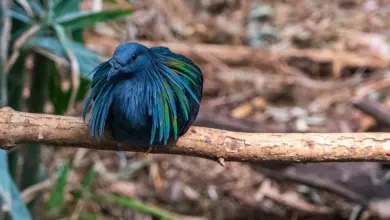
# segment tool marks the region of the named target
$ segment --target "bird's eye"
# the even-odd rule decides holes
[[[135,54],[132,55],[132,60],[134,61],[137,57],[137,55]]]

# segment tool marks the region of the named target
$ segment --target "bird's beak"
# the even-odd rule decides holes
[[[109,81],[109,80],[120,72],[120,69],[116,68],[117,67],[112,67],[109,72],[107,77],[107,81]]]
[[[116,63],[115,61],[111,60],[110,62],[111,66],[111,70],[110,68],[107,78],[107,82],[108,81],[113,77],[119,73],[120,73],[121,69],[121,66]]]

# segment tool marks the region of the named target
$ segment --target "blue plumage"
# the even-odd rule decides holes
[[[91,131],[91,136],[98,140],[103,136],[105,125],[108,124],[112,131],[113,137],[119,142],[124,142],[139,145],[164,144],[171,140],[175,140],[186,132],[197,116],[202,96],[203,82],[203,74],[199,67],[185,56],[174,53],[165,47],[155,47],[149,48],[137,43],[125,43],[118,46],[110,60],[99,65],[91,74],[94,74],[91,85],[91,92],[85,101],[83,116],[84,120],[89,110],[89,106],[93,101],[91,118],[89,124]]]

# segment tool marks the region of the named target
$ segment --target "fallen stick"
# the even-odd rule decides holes
[[[306,58],[318,63],[332,63],[335,64],[333,68],[337,75],[344,67],[368,67],[374,69],[382,69],[390,66],[390,60],[382,57],[372,56],[353,53],[345,51],[339,51],[328,49],[292,49],[292,48],[279,51],[268,49],[253,48],[246,46],[218,45],[216,44],[194,44],[175,42],[143,41],[138,42],[148,47],[157,46],[166,46],[176,53],[180,53],[193,59],[199,60],[199,57],[206,57],[210,55],[229,65],[247,65],[275,67],[279,65],[278,59],[282,59],[285,60],[292,57]],[[107,37],[88,34],[86,38],[86,44],[91,47],[100,51],[107,55],[111,56],[115,49],[121,42]]]
[[[188,132],[177,141],[164,146],[158,146],[150,152],[153,153],[176,154],[205,158],[219,161],[222,165],[224,161],[245,161],[249,162],[272,161],[299,162],[353,161],[390,161],[390,134],[386,133],[292,133],[287,134],[275,133],[249,133],[233,132],[208,128],[196,127],[191,127]],[[57,146],[82,147],[92,149],[144,152],[148,149],[118,143],[113,140],[107,131],[106,139],[97,144],[91,139],[89,129],[86,123],[79,118],[75,117],[18,112],[7,107],[0,109],[0,148],[10,150],[18,144],[27,143],[38,143]]]
[[[386,126],[390,127],[390,115],[386,110],[384,107],[382,107],[380,103],[374,100],[371,100],[367,98],[361,98],[363,99],[353,100],[352,103],[356,108],[360,110],[366,114],[371,116],[372,117],[379,123]]]

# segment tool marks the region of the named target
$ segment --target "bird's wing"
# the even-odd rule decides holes
[[[170,57],[179,60],[185,63],[190,65],[194,68],[196,69],[196,70],[202,78],[203,80],[202,72],[198,66],[191,60],[184,56],[183,55],[172,52],[169,48],[162,46],[158,46],[156,47],[149,48],[154,52],[168,57]]]
[[[89,111],[89,105],[94,101],[93,105],[93,109],[89,123],[91,130],[91,135],[98,140],[102,137],[104,133],[104,129],[109,109],[111,105],[113,98],[113,91],[114,83],[107,83],[106,80],[110,67],[109,63],[108,61],[101,64],[92,71],[93,77],[91,84],[91,92],[87,98],[84,103],[83,118],[85,119],[87,114]]]
[[[160,46],[158,47],[152,47],[151,51],[161,56],[165,65],[172,70],[182,78],[181,83],[186,85],[189,87],[186,89],[181,89],[174,84],[175,83],[170,83],[172,87],[177,98],[177,106],[181,106],[182,111],[178,111],[175,119],[177,122],[181,122],[178,131],[179,135],[184,134],[188,129],[195,119],[199,109],[199,105],[202,97],[203,81],[203,74],[200,68],[192,61],[186,57],[180,54],[174,53],[167,47]],[[191,95],[195,99],[193,100],[190,99]]]

